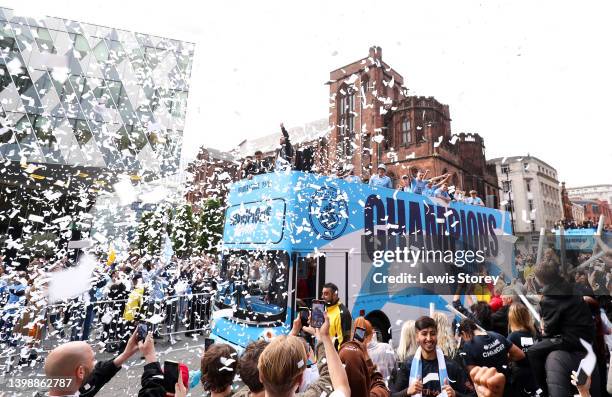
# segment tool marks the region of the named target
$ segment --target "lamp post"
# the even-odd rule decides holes
[[[508,200],[510,212],[511,222],[512,234],[514,235],[515,234],[514,221],[513,211],[512,194],[512,190],[510,182],[509,174],[510,170],[509,165],[507,167],[503,169],[504,174],[505,172],[508,191]]]

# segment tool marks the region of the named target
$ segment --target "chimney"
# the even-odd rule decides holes
[[[376,59],[382,60],[382,48],[378,46],[373,46],[369,48],[369,57]]]

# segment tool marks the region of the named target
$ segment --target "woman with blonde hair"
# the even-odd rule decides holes
[[[536,330],[532,316],[528,308],[524,305],[520,303],[513,303],[510,307],[508,313],[508,321],[510,332],[507,339],[523,350],[526,355],[528,348],[535,343],[536,335]],[[536,390],[538,389],[530,367],[529,361],[526,357],[525,359],[518,361],[512,366],[511,371],[510,383],[512,388],[520,392],[520,395],[526,396],[531,395],[535,395]]]
[[[451,324],[448,317],[444,313],[440,312],[433,312],[433,318],[436,323],[437,327],[437,344],[441,349],[443,351],[444,355],[451,359],[455,358],[457,347],[451,327]]]
[[[388,381],[388,385],[395,385],[405,372],[410,370],[410,363],[407,361],[414,356],[418,348],[416,331],[415,320],[406,320],[403,324],[401,329],[399,342],[396,355],[397,359],[395,368],[392,371]]]
[[[400,335],[400,339],[397,351],[398,362],[402,363],[406,361],[408,357],[412,356],[416,351],[417,347],[416,338],[415,320],[408,320],[403,323]]]

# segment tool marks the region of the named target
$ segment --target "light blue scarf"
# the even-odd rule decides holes
[[[421,347],[418,347],[413,358],[411,365],[410,372],[409,385],[411,385],[419,379],[423,380],[422,374],[421,355]],[[439,377],[439,381],[442,393],[439,396],[445,397],[446,395],[442,388],[445,384],[448,379],[448,375],[445,361],[444,356],[442,350],[438,347],[436,347],[436,353],[438,365]],[[421,394],[416,394],[412,397],[421,397]]]

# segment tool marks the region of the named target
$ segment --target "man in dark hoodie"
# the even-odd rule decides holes
[[[534,373],[537,384],[543,391],[542,396],[548,396],[546,377],[546,359],[551,352],[559,350],[570,352],[580,352],[584,350],[580,342],[581,338],[588,342],[593,344],[595,333],[594,322],[587,304],[577,292],[574,287],[563,279],[560,273],[559,263],[554,256],[547,255],[547,258],[536,267],[535,274],[536,279],[543,287],[540,308],[543,327],[543,340],[535,344],[528,350],[527,355]]]
[[[351,397],[388,397],[390,393],[384,382],[382,375],[377,369],[368,354],[367,347],[364,341],[354,338],[350,341],[346,341],[340,349],[339,354],[341,360],[345,367],[351,391]],[[366,329],[366,332],[372,332],[372,325],[363,317],[358,317],[355,321],[355,327]]]

